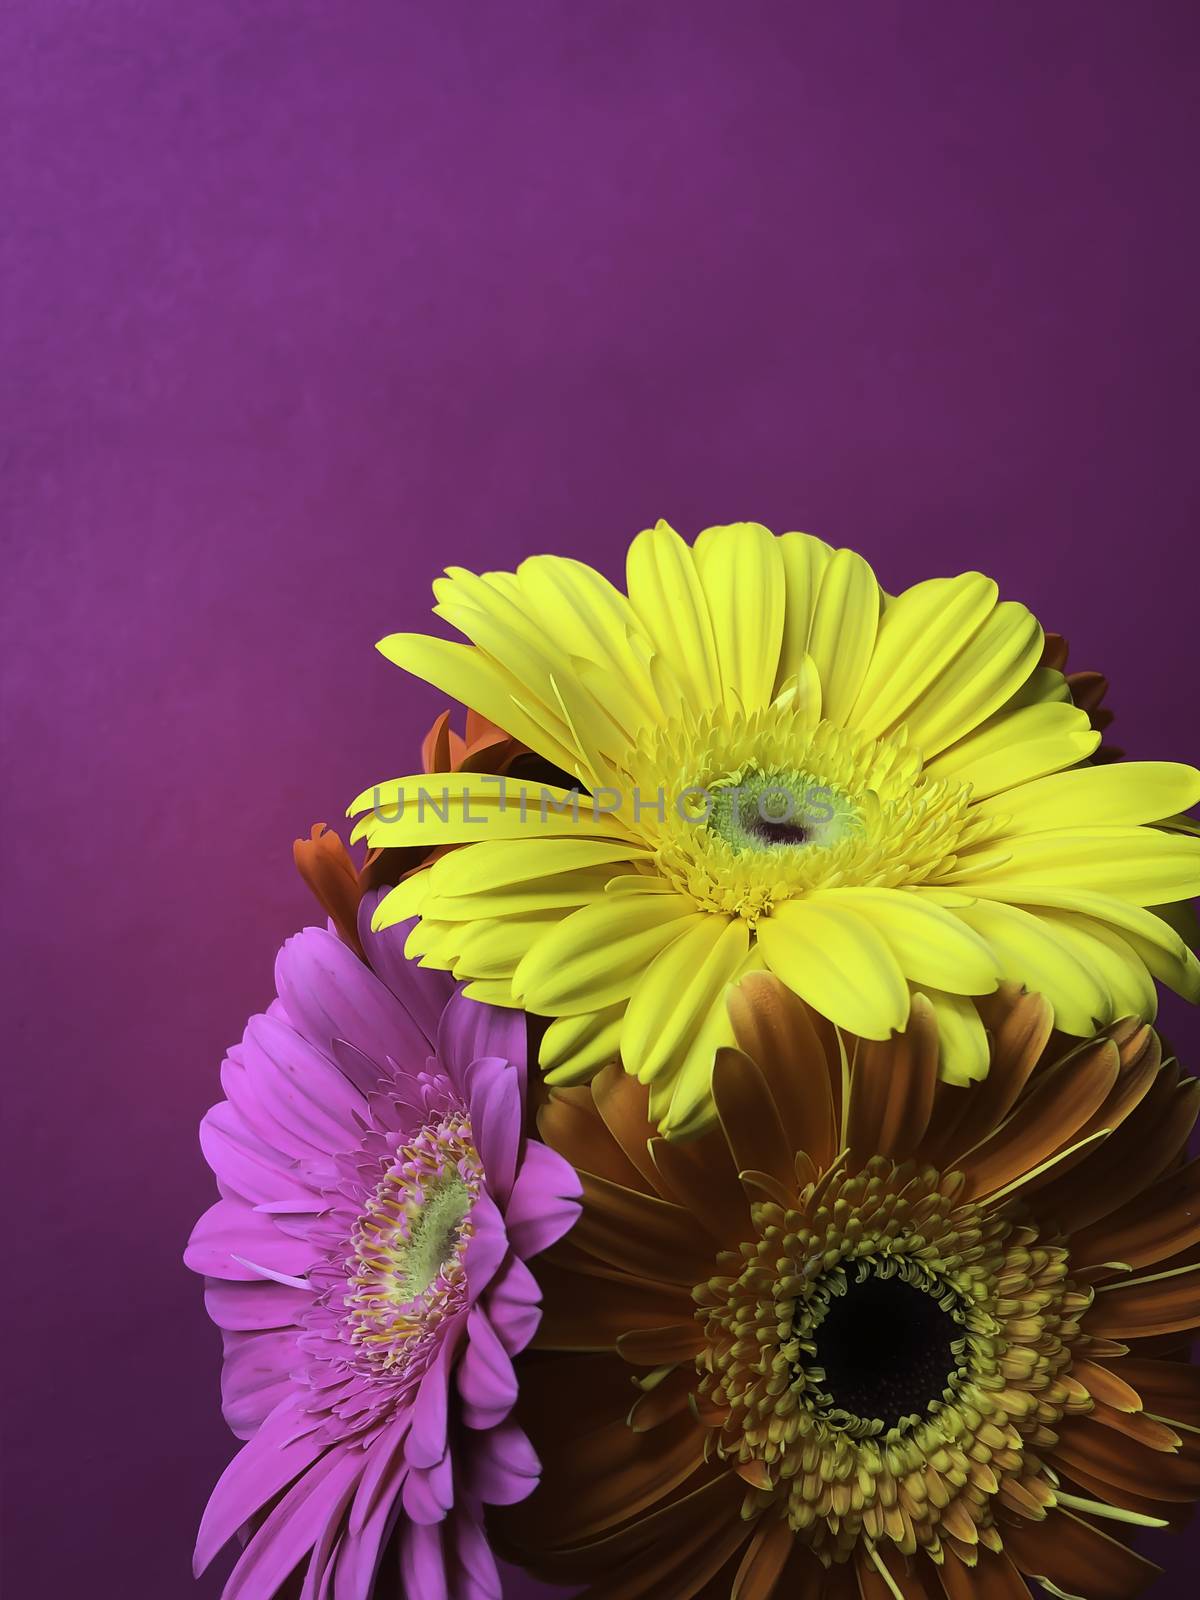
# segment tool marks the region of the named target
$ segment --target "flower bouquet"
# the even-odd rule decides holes
[[[483,576],[452,567],[435,585],[436,613],[468,641],[395,634],[380,651],[467,708],[462,734],[446,712],[424,740],[420,772],[372,783],[349,806],[361,860],[322,825],[294,848],[325,916],[279,952],[275,998],[229,1053],[200,1138],[221,1197],[198,1223],[187,1251],[223,1340],[222,1410],[243,1445],[213,1492],[196,1545],[198,1569],[231,1540],[241,1545],[224,1600],[498,1600],[502,1561],[590,1600],[1016,1600],[1032,1592],[1110,1600],[1141,1594],[1158,1575],[1139,1530],[1179,1526],[1200,1493],[1200,1377],[1188,1349],[1200,1316],[1200,1166],[1186,1155],[1200,1093],[1153,1031],[1158,983],[1200,1000],[1191,897],[1200,893],[1199,772],[1184,764],[1124,761],[1105,742],[1104,680],[1067,670],[1066,644],[978,572],[886,594],[860,555],[749,523],[705,530],[691,546],[662,522],[629,547],[625,593],[583,563],[547,555]]]

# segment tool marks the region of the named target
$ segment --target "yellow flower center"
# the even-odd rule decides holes
[[[876,741],[825,721],[812,724],[800,705],[780,701],[745,718],[719,711],[702,721],[676,722],[646,737],[621,765],[637,804],[631,808],[635,826],[654,850],[656,871],[702,908],[756,922],[780,902],[826,886],[895,887],[920,883],[950,869],[958,851],[983,837],[990,825],[969,817],[970,788],[924,775],[921,755],[898,734]]]

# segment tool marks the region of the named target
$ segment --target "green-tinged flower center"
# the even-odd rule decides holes
[[[804,772],[788,771],[764,772],[752,770],[710,784],[710,813],[707,826],[735,850],[777,850],[783,847],[829,847],[862,828],[862,814],[848,794]]]
[[[464,1117],[453,1116],[423,1128],[396,1156],[356,1224],[353,1235],[346,1307],[351,1340],[370,1358],[387,1368],[404,1359],[414,1340],[433,1329],[457,1304],[463,1283],[465,1250],[472,1231],[471,1212],[480,1179],[479,1162]]]
[[[920,753],[899,733],[875,740],[825,721],[812,722],[802,706],[783,699],[747,717],[721,709],[702,719],[685,718],[648,733],[620,766],[622,791],[643,798],[641,807],[626,812],[654,855],[656,870],[678,891],[691,897],[700,909],[741,917],[754,926],[780,903],[830,886],[887,888],[920,884],[946,870],[961,850],[979,841],[996,823],[968,815],[970,792],[965,785],[926,777]]]
[[[470,1209],[471,1197],[465,1183],[456,1175],[433,1187],[413,1221],[410,1238],[395,1245],[396,1275],[395,1298],[401,1302],[411,1300],[424,1293],[454,1257],[461,1232],[461,1226]]]

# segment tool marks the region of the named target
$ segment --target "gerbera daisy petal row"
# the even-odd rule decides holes
[[[467,705],[527,750],[540,775],[514,782],[512,763],[443,768],[375,785],[354,800],[355,834],[377,850],[440,852],[380,902],[377,926],[418,918],[407,948],[424,966],[452,972],[478,998],[550,1017],[539,1060],[553,1083],[581,1082],[613,1053],[648,1090],[652,1121],[667,1135],[684,1138],[711,1124],[713,1051],[731,1043],[726,995],[743,975],[765,969],[838,1027],[881,1042],[905,1027],[918,991],[937,1017],[941,1075],[964,1084],[986,1071],[989,1048],[976,1001],[1012,981],[1043,992],[1062,1030],[1083,1037],[1126,1014],[1154,1018],[1157,980],[1200,1000],[1200,968],[1170,909],[1200,892],[1200,844],[1183,815],[1200,800],[1200,771],[1180,763],[1094,761],[1102,735],[1059,667],[1035,618],[979,573],[925,581],[891,597],[861,557],[798,532],[776,536],[756,523],[706,529],[691,546],[662,522],[637,536],[628,554],[626,594],[580,561],[535,556],[513,572],[476,575],[454,567],[435,586],[438,612],[468,643],[406,633],[382,641],[383,654]]]
[[[1054,1595],[1124,1600],[1143,1592],[1160,1570],[1123,1541],[1138,1529],[1178,1524],[1200,1492],[1200,1372],[1187,1364],[1188,1343],[1200,1320],[1200,1164],[1184,1154],[1200,1097],[1145,1024],[1124,1018],[1081,1045],[1056,1032],[1047,1002],[1007,984],[982,1004],[992,1045],[989,1077],[965,1090],[939,1081],[936,1013],[918,997],[905,1032],[888,1042],[847,1039],[768,973],[735,984],[730,1006],[735,1044],[719,1053],[712,1078],[717,1124],[687,1144],[655,1134],[647,1091],[611,1064],[584,1086],[552,1090],[538,1117],[542,1136],[582,1174],[583,1216],[538,1266],[546,1297],[517,1407],[546,1469],[532,1497],[492,1518],[502,1548],[549,1580],[585,1586],[588,1600],[713,1597],[896,1600],[1028,1599],[1027,1577]]]

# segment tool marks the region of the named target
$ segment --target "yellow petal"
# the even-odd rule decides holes
[[[452,970],[459,979],[503,979],[510,982],[519,963],[530,948],[561,920],[562,913],[552,909],[526,915],[500,915],[494,918],[486,916],[458,926]]]
[[[705,529],[695,541],[694,557],[711,618],[726,705],[730,710],[751,712],[768,704],[772,697],[783,633],[785,594],[783,559],[776,538],[765,528],[755,522]]]
[[[785,616],[775,693],[791,678],[802,676],[802,662],[808,659],[808,644],[812,619],[823,572],[834,552],[823,540],[798,532],[789,532],[779,538],[778,543],[783,563],[785,587]]]
[[[947,1082],[963,1085],[985,1078],[988,1074],[990,1058],[987,1034],[974,1003],[971,999],[925,987],[921,991],[933,1006],[937,1020],[939,1039],[939,1075]]]
[[[430,891],[431,873],[427,870],[415,873],[388,892],[376,907],[372,920],[372,927],[376,932],[390,927],[410,917],[421,914]]]
[[[998,592],[995,582],[973,571],[951,579],[935,579],[916,584],[888,604],[881,616],[872,660],[848,723],[875,738],[894,729],[975,635],[995,606]]]
[[[482,917],[493,919],[557,911],[557,916],[602,897],[612,870],[603,867],[527,881],[511,887],[458,896],[431,894],[425,903],[424,914],[446,922],[469,922]]]
[[[982,724],[1010,700],[1036,668],[1044,645],[1044,635],[1036,619],[1025,607],[1012,601],[997,605],[976,634],[904,715],[909,737],[929,758]]]
[[[606,886],[606,893],[611,896],[622,895],[643,895],[653,893],[673,895],[677,892],[667,880],[649,872],[639,872],[635,870],[625,874],[619,873],[609,880]]]
[[[1113,1017],[1136,1016],[1152,1022],[1157,1012],[1157,991],[1145,965],[1126,940],[1106,926],[1071,913],[1050,910],[1044,914],[1062,942],[1083,960],[1088,962],[1099,972],[1110,995]],[[1075,1032],[1061,1024],[1066,1032]]]
[[[513,998],[508,980],[494,980],[480,979],[467,983],[461,992],[468,998],[487,1004],[514,1009],[518,1009],[518,1004]]]
[[[1176,762],[1119,762],[1064,771],[1007,789],[978,804],[975,815],[1007,817],[1012,821],[1007,831],[1025,833],[1086,826],[1128,826],[1155,822],[1200,801],[1200,770]]]
[[[757,935],[767,967],[799,996],[839,1026],[867,1038],[884,1039],[906,1025],[910,995],[903,974],[888,944],[866,919],[842,907],[824,906],[812,899],[785,901],[757,925]]]
[[[559,713],[540,701],[508,671],[471,646],[418,634],[395,633],[380,641],[376,648],[389,660],[475,710],[564,770],[572,771],[576,755],[565,740],[566,728]]]
[[[798,726],[808,730],[815,728],[821,719],[822,709],[822,688],[816,663],[806,651],[796,658],[795,670],[785,679],[777,685],[774,705],[794,708],[798,717]]]
[[[549,1084],[568,1085],[584,1082],[603,1066],[618,1058],[625,1005],[623,1001],[601,1010],[557,1019],[550,1023],[543,1037],[539,1052],[539,1063]]]
[[[711,1087],[714,1060],[718,1049],[734,1044],[734,1032],[727,1001],[730,987],[751,971],[763,970],[763,956],[756,945],[750,945],[721,992],[716,994],[672,1080],[661,1075],[650,1084],[650,1113],[665,1136],[673,1140],[685,1140],[697,1136],[716,1121],[716,1113]],[[662,1085],[670,1083],[669,1099],[664,1100]]]
[[[477,575],[463,568],[452,567],[432,585],[437,602],[432,611],[470,639],[484,655],[518,681],[526,695],[534,693],[549,705],[544,688],[556,657],[543,626],[529,612],[513,573]]]
[[[627,585],[631,606],[656,651],[665,662],[677,688],[696,711],[707,711],[720,702],[722,690],[714,633],[706,599],[691,549],[668,524],[660,520],[654,529],[645,530],[634,539],[627,556]]]
[[[1026,888],[1023,903],[1032,908],[1051,907],[1072,912],[1107,926],[1122,937],[1140,958],[1154,977],[1175,990],[1192,1003],[1200,1002],[1200,963],[1170,919],[1175,912],[1187,909],[1183,903],[1176,907],[1164,908],[1165,915],[1113,897],[1076,889],[1050,888],[1043,891]]]
[[[586,695],[594,705],[603,707],[608,720],[613,726],[626,732],[629,746],[633,745],[642,731],[649,725],[660,723],[665,719],[666,711],[653,684],[651,672],[647,669],[645,675],[650,694],[654,697],[654,711],[648,711],[632,685],[624,678],[613,673],[612,669],[568,654],[565,682],[576,681],[580,692]],[[561,702],[565,677],[560,671],[553,681]],[[612,777],[596,772],[597,783],[609,783]]]
[[[1020,784],[1072,766],[1088,757],[1101,743],[1101,734],[1092,728],[1086,713],[1065,701],[1050,701],[1003,711],[926,763],[925,775],[937,779],[950,779],[970,785],[975,798],[980,799]]]
[[[1001,710],[1001,714],[1035,704],[1058,702],[1073,704],[1069,685],[1063,673],[1057,669],[1039,665],[1030,675]]]
[[[1101,970],[1063,942],[1056,930],[1043,918],[1009,905],[981,900],[957,914],[987,940],[1000,960],[1002,977],[1044,995],[1053,1007],[1058,1025],[1067,1032],[1081,1036],[1113,1019],[1111,997]]]
[[[568,915],[531,948],[514,975],[513,988],[527,1009],[554,1016],[594,1011],[628,997],[650,960],[703,916],[685,896],[651,893],[640,896],[609,896]]]
[[[459,773],[416,775],[379,784],[356,797],[347,814],[366,813],[353,829],[352,841],[366,838],[373,847],[420,846],[430,848],[441,845],[516,839],[537,835],[544,837],[613,838],[623,833],[617,813],[598,813],[592,798],[547,785],[529,784],[485,774]]]
[[[418,960],[419,964],[443,970],[451,970],[460,930],[455,924],[441,923],[429,918],[421,918],[411,930],[406,940],[404,953],[407,959]],[[377,930],[391,925],[388,919],[388,902],[386,898],[377,909],[372,926]]]
[[[959,858],[955,872],[956,887],[990,898],[1020,903],[1025,897],[1022,891],[1028,884],[1045,887],[1056,884],[1114,895],[1144,906],[1163,904],[1200,895],[1200,840],[1141,827],[1084,827],[1072,831],[1003,837],[987,848],[989,857],[996,849],[1008,856],[1004,862],[978,871],[968,850]]]
[[[432,864],[426,876],[432,891],[439,897],[467,896],[517,888],[539,880],[554,878],[572,871],[588,871],[610,865],[616,867],[648,854],[624,842],[572,836],[552,838],[540,836],[532,838],[500,841],[483,841],[445,855]]]
[[[646,718],[627,694],[623,698],[621,681],[610,673],[612,694],[597,693],[595,671],[586,682],[577,661],[568,658],[558,662],[548,678],[549,693],[568,731],[567,738],[578,756],[569,770],[579,775],[587,789],[594,793],[611,782],[614,763],[629,749]]]
[[[844,726],[869,668],[878,624],[881,591],[869,563],[848,549],[837,550],[823,570],[812,618],[807,649],[820,673],[824,718]]]
[[[927,896],[918,896],[902,889],[852,888],[817,891],[810,899],[816,905],[844,906],[866,918],[886,940],[908,981],[923,984],[937,979],[938,985],[950,992],[975,995],[989,993],[996,989],[1000,974],[998,962],[985,940],[959,917]]]
[[[596,570],[582,562],[564,557],[538,556],[524,560],[516,570],[526,607],[560,659],[567,654],[601,666],[612,676],[619,676],[648,715],[657,711],[643,661],[629,639],[638,626],[636,615],[627,598]]]
[[[630,996],[621,1042],[621,1054],[625,1069],[646,1084],[664,1070],[677,1069],[713,1004],[722,1000],[727,987],[749,949],[749,932],[745,921],[707,915],[664,950],[651,963]]]

